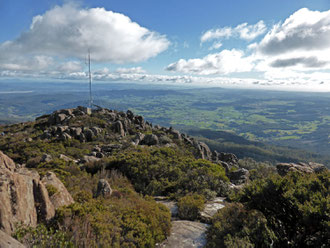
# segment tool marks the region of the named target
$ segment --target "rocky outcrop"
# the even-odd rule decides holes
[[[14,170],[0,169],[0,217],[0,228],[9,234],[15,230],[15,225],[20,222],[26,225],[35,226],[38,220],[47,220],[53,217],[55,213],[54,208],[49,198],[48,193],[44,186],[41,182],[38,173],[23,168]]]
[[[102,196],[102,197],[106,198],[111,196],[112,192],[112,190],[109,183],[106,179],[100,179],[97,186],[97,190],[95,196],[96,197]]]
[[[13,238],[8,234],[0,230],[0,248],[24,248],[26,247],[15,239]]]
[[[200,248],[206,246],[206,232],[208,225],[203,223],[188,221],[178,220],[180,221],[173,221],[170,236],[162,243],[156,247],[175,248]]]
[[[11,171],[15,169],[15,164],[12,159],[11,159],[0,151],[0,169],[6,169],[11,170]]]
[[[158,137],[154,134],[147,134],[149,135],[145,135],[143,139],[140,143],[142,145],[147,145],[149,146],[156,145],[160,142],[159,141]]]
[[[56,210],[60,207],[72,204],[74,201],[72,197],[64,185],[56,176],[53,172],[47,172],[47,174],[43,177],[41,182],[46,186],[50,186],[56,189],[56,192],[50,196],[50,200]]]
[[[29,170],[25,168],[17,168],[12,160],[0,151],[0,225],[0,229],[9,234],[13,232],[17,223],[21,223],[30,226],[35,226],[39,221],[51,219],[55,213],[55,209],[59,204],[54,203],[49,195],[44,182],[40,180],[40,176],[37,172]],[[54,173],[53,176],[54,180],[57,180],[57,184],[61,185],[61,191],[66,191],[68,195],[70,195],[67,191],[62,183],[56,177]],[[61,205],[67,205],[68,200]],[[73,202],[72,197],[70,202]]]
[[[241,168],[231,172],[229,174],[230,181],[234,184],[237,185],[243,184],[247,182],[249,177],[249,171],[243,168]]]
[[[290,172],[310,173],[318,173],[327,170],[327,168],[322,164],[312,162],[306,163],[301,162],[299,163],[280,163],[276,165],[277,170],[280,175],[283,176]]]
[[[212,219],[212,217],[216,214],[218,210],[223,208],[224,206],[225,208],[224,202],[225,198],[221,197],[216,197],[215,199],[208,201],[205,204],[203,211],[201,211],[201,219],[205,222],[210,223]]]

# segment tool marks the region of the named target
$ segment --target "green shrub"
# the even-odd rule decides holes
[[[47,183],[46,188],[48,192],[48,194],[50,197],[58,192],[58,189],[54,186],[50,184],[48,184]]]
[[[247,211],[258,211],[262,213],[267,220],[267,225],[275,235],[274,247],[287,247],[289,243],[291,247],[326,247],[330,244],[328,238],[330,229],[329,214],[330,198],[329,194],[330,178],[330,173],[327,171],[320,174],[310,174],[290,173],[283,177],[275,175],[265,179],[258,179],[254,181],[240,192],[230,199],[243,203]]]
[[[73,243],[70,239],[67,233],[59,230],[55,230],[52,228],[47,228],[44,224],[39,224],[35,228],[22,225],[18,226],[13,236],[15,238],[23,244],[28,247],[52,248],[68,248],[75,247]]]
[[[106,169],[115,169],[121,172],[131,180],[136,190],[145,194],[152,195],[169,195],[173,194],[180,195],[185,195],[190,192],[202,194],[206,189],[214,191],[219,195],[224,193],[225,186],[228,179],[222,166],[200,159],[196,160],[191,153],[175,148],[161,147],[163,148],[151,147],[146,147],[124,151],[109,158],[106,164]]]
[[[179,200],[177,204],[178,208],[178,216],[182,219],[192,220],[196,220],[200,218],[200,213],[204,208],[205,200],[204,196],[195,194],[191,195],[188,195],[181,198]]]
[[[261,212],[256,210],[246,210],[242,204],[236,203],[227,205],[225,208],[220,209],[217,214],[213,218],[212,223],[207,232],[207,248],[238,247],[270,247],[271,244],[275,237],[272,231],[267,227],[267,220]]]
[[[151,200],[145,200],[135,195],[131,195],[119,199],[118,197],[110,197],[110,199],[88,199],[85,197],[81,203],[77,202],[69,206],[59,209],[56,213],[56,219],[62,229],[66,230],[73,239],[75,245],[79,247],[155,247],[156,243],[162,242],[169,234],[171,223],[171,215],[169,211],[166,207]]]

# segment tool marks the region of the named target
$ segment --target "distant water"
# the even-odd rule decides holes
[[[32,93],[35,91],[0,91],[0,94],[21,94]]]

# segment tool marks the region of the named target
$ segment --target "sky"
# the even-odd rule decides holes
[[[93,80],[97,82],[137,82],[151,84],[195,85],[209,87],[224,87],[272,89],[300,91],[330,91],[330,0],[279,0],[275,1],[255,0],[237,0],[233,1],[213,0],[92,0],[69,1],[57,0],[0,0],[0,81],[12,80],[29,81],[87,81],[86,56],[91,52]]]

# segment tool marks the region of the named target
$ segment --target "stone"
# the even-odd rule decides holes
[[[1,151],[0,152],[0,169],[7,169],[11,171],[13,171],[15,168],[16,167],[14,161],[6,155]]]
[[[172,224],[171,233],[169,237],[162,243],[158,245],[158,247],[171,248],[203,248],[206,244],[206,232],[208,225],[203,223],[188,221],[178,220],[180,221],[173,221]]]
[[[280,175],[283,176],[290,172],[310,173],[318,173],[328,169],[322,164],[315,163],[311,162],[307,163],[299,162],[301,163],[280,163],[276,165],[277,170]]]
[[[80,162],[85,163],[92,163],[96,162],[100,160],[101,159],[94,156],[90,156],[86,155],[82,157],[84,158],[80,160],[82,161]]]
[[[154,128],[156,130],[160,130],[162,128],[158,125],[155,125]]]
[[[8,234],[0,230],[0,248],[25,248],[25,246],[21,243],[20,242],[13,238]]]
[[[116,133],[119,133],[123,138],[125,135],[125,131],[123,125],[121,121],[117,121],[113,124],[113,128]]]
[[[82,132],[82,128],[78,127],[74,127],[76,128],[71,128],[71,134],[74,138],[79,139],[80,135]]]
[[[33,227],[37,225],[38,220],[49,220],[54,216],[55,212],[54,208],[49,198],[48,192],[43,184],[41,183],[39,175],[36,171],[31,171],[25,168],[16,169],[14,170],[10,167],[0,166],[0,228],[6,233],[11,234],[15,229],[16,224],[19,223]],[[2,160],[7,160],[10,158],[6,158]]]
[[[102,129],[97,127],[93,127],[91,128],[90,129],[96,137],[97,136],[100,134],[101,134],[102,130]]]
[[[175,201],[165,200],[156,200],[158,204],[159,203],[160,203],[164,205],[170,210],[172,218],[173,217],[177,217],[178,215],[178,210],[177,203]]]
[[[159,142],[158,137],[154,134],[147,134],[149,135],[145,135],[145,136],[141,142],[142,145],[149,145],[147,146],[157,145]]]
[[[74,162],[74,159],[71,158],[63,154],[60,154],[59,157],[59,159],[63,160],[67,162]]]
[[[72,197],[64,185],[57,177],[53,172],[47,172],[47,174],[43,177],[41,181],[45,186],[50,185],[57,189],[57,192],[50,196],[50,200],[52,203],[55,209],[57,209],[63,206],[66,206],[71,204],[75,202],[74,201]]]
[[[79,136],[80,143],[81,142],[83,143],[87,141],[86,137],[84,133],[81,133]]]
[[[169,133],[173,136],[174,140],[175,139],[181,140],[181,136],[180,132],[174,129],[170,129]]]
[[[53,205],[49,197],[48,191],[47,190],[44,184],[39,180],[33,180],[34,201],[37,213],[37,221],[39,222],[51,219],[55,214],[55,210]]]
[[[235,154],[230,153],[226,153],[220,152],[222,153],[217,153],[217,156],[218,160],[225,162],[231,166],[234,166],[238,164],[238,159]]]
[[[145,135],[139,132],[140,133],[137,133],[133,139],[133,142],[136,144],[134,145],[139,145],[143,139],[144,139]]]
[[[212,217],[216,214],[218,210],[223,208],[224,207],[225,207],[224,203],[223,203],[225,198],[221,197],[216,197],[215,199],[208,201],[205,204],[203,211],[201,211],[201,217],[205,222],[210,223],[212,219]]]
[[[52,161],[53,159],[51,155],[47,154],[43,154],[42,159],[41,157],[41,162],[47,162],[47,163]]]
[[[65,120],[67,116],[64,114],[57,114],[55,117],[55,122],[56,124],[60,124]]]
[[[103,196],[105,198],[110,197],[112,193],[112,190],[109,183],[106,179],[100,179],[97,186],[96,197]]]
[[[132,120],[133,120],[134,116],[133,112],[129,110],[127,110],[126,114],[129,119]]]
[[[164,135],[159,138],[159,143],[162,144],[169,144],[173,142],[168,136]]]
[[[88,129],[84,129],[83,133],[85,136],[87,141],[89,142],[93,140],[94,134],[92,131],[93,130],[91,130],[87,128]]]
[[[198,151],[201,158],[204,159],[211,160],[211,156],[212,154],[210,148],[203,142],[198,142],[194,141],[194,146]]]
[[[237,185],[243,184],[247,182],[249,175],[249,171],[243,168],[241,168],[234,171],[230,172],[229,177],[231,182]]]
[[[68,130],[68,126],[59,126],[57,127],[55,132],[58,134],[62,134],[63,133],[67,130]]]
[[[60,133],[59,140],[63,141],[67,141],[72,139],[72,138],[69,134],[65,133],[62,133],[61,135]]]

